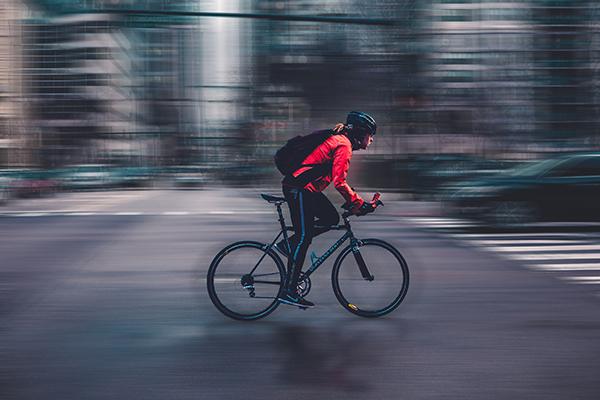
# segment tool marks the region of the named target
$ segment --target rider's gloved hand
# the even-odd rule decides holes
[[[376,209],[373,203],[364,201],[360,207],[355,207],[351,210],[352,214],[358,216],[362,216],[372,212]]]

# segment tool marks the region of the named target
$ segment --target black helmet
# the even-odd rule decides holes
[[[359,139],[363,138],[367,135],[375,135],[377,126],[375,120],[369,115],[365,113],[356,111],[351,111],[347,116],[346,122],[346,126],[348,131],[352,137]]]

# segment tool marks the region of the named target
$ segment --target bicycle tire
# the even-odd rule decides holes
[[[374,277],[373,281],[367,281],[362,276],[352,251],[351,245],[343,249],[335,261],[332,271],[332,282],[334,294],[341,305],[350,312],[361,317],[374,318],[383,316],[390,313],[398,307],[404,299],[407,293],[409,284],[409,270],[406,262],[398,250],[387,242],[377,239],[366,239],[361,241],[359,251],[364,258],[367,254],[365,262],[370,272]],[[372,306],[367,303],[373,302],[374,296],[385,291],[394,294],[385,297],[390,300],[376,301],[382,305]],[[392,275],[400,277],[402,283],[393,282],[389,279]],[[387,250],[387,258],[381,250],[373,252],[378,249]],[[396,268],[390,268],[389,262],[396,264]]]
[[[278,307],[279,303],[277,299],[281,294],[286,275],[284,265],[280,257],[271,250],[265,253],[266,245],[262,243],[253,241],[240,241],[227,246],[218,253],[212,261],[207,274],[207,288],[210,299],[214,305],[220,312],[229,317],[238,320],[250,321],[259,319],[268,315]],[[261,287],[268,295],[263,297],[260,291],[258,297],[250,297],[249,290],[243,287],[242,280],[244,274],[248,275],[258,261],[263,255],[264,257],[253,276],[269,276]],[[227,268],[231,267],[238,257],[242,259],[240,272],[228,272]],[[225,295],[233,295],[240,298],[239,307],[233,305],[225,299]],[[244,309],[246,302],[256,305],[255,309]],[[253,281],[254,289],[258,290]],[[227,265],[226,260],[230,260]]]

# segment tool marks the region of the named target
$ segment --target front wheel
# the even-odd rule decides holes
[[[279,304],[277,299],[281,294],[285,280],[285,269],[282,261],[272,250],[266,251],[267,245],[252,241],[244,241],[231,244],[219,252],[210,265],[207,276],[207,286],[209,297],[217,309],[227,316],[239,320],[254,320],[264,317],[272,312]]]
[[[406,295],[409,284],[409,270],[406,262],[400,253],[389,243],[376,239],[366,239],[359,242],[359,246],[353,249],[352,245],[344,248],[336,260],[332,272],[332,283],[335,296],[344,308],[354,314],[364,317],[379,317],[389,313],[398,307]],[[359,265],[363,260],[370,276],[365,278],[361,272]]]

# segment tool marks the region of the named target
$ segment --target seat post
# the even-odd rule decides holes
[[[281,202],[276,203],[276,204],[278,215],[278,220],[280,224],[284,239],[286,244],[289,244],[288,236],[287,232],[287,228],[285,224],[285,221],[283,213],[281,209],[281,206],[282,202]]]

